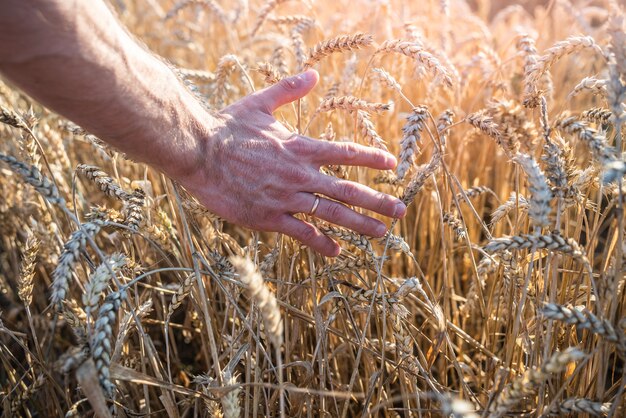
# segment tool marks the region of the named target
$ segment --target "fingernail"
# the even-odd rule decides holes
[[[406,209],[407,209],[405,204],[401,202],[398,202],[395,207],[394,210],[393,217],[396,218],[401,218],[406,213]]]
[[[387,228],[385,224],[379,224],[376,228],[376,234],[381,237],[384,236],[387,231]]]
[[[314,70],[308,70],[302,73],[301,73],[299,77],[306,82],[309,82],[315,79],[316,75]]]

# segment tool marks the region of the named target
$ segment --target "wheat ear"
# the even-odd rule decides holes
[[[27,183],[34,187],[45,199],[54,204],[64,207],[65,205],[65,199],[60,196],[58,189],[47,177],[43,176],[39,169],[37,167],[23,163],[11,156],[0,154],[0,161],[2,161],[9,165],[10,169],[21,176],[24,180]]]
[[[386,53],[393,52],[401,54],[416,60],[429,70],[434,76],[443,80],[444,84],[450,87],[452,86],[452,80],[449,72],[433,54],[425,50],[425,48],[419,43],[400,40],[387,40],[378,49],[375,53]]]
[[[500,417],[506,413],[524,397],[533,393],[538,387],[549,379],[552,375],[563,372],[569,363],[578,361],[585,357],[585,353],[575,348],[569,348],[561,352],[554,353],[541,367],[529,369],[522,375],[518,377],[499,394],[491,408],[490,418]]]
[[[53,279],[51,295],[51,303],[60,308],[69,288],[69,281],[71,277],[74,265],[80,257],[80,252],[85,246],[89,237],[95,236],[106,223],[97,219],[91,222],[82,224],[79,230],[72,233],[69,239],[64,245],[63,250],[53,274]]]
[[[398,180],[402,180],[414,163],[415,155],[419,150],[418,143],[421,143],[421,133],[425,126],[425,122],[429,115],[427,106],[421,105],[413,109],[411,114],[408,116],[407,121],[403,128],[403,137],[400,144],[400,149],[399,162],[396,171],[396,173]]]
[[[239,274],[240,279],[243,284],[247,286],[247,291],[252,300],[257,304],[265,325],[267,335],[272,344],[277,348],[281,347],[283,342],[283,325],[279,308],[275,295],[267,288],[261,275],[260,275],[251,261],[242,257],[236,256],[230,259],[231,263]]]
[[[111,276],[111,272],[116,272],[127,264],[127,258],[121,254],[114,254],[103,261],[103,263],[97,267],[93,274],[89,278],[82,296],[82,301],[85,308],[85,312],[89,317],[95,311],[98,306],[101,296],[108,286],[112,278]]]
[[[109,398],[113,397],[115,387],[110,379],[110,369],[112,348],[113,330],[119,308],[125,295],[124,291],[117,291],[107,295],[99,310],[95,323],[93,336],[90,342],[91,354],[95,364],[99,380],[102,387]]]
[[[360,110],[372,113],[381,113],[391,109],[391,105],[383,103],[373,103],[351,96],[340,96],[338,97],[331,97],[322,101],[318,107],[317,112],[325,112],[337,109],[352,111],[356,111]]]
[[[308,59],[304,63],[304,69],[309,68],[318,62],[323,58],[331,54],[355,50],[363,48],[372,44],[373,40],[371,35],[362,33],[358,33],[353,35],[342,35],[319,43],[313,47],[309,53]]]
[[[23,251],[23,257],[20,266],[20,271],[18,279],[18,295],[22,301],[27,307],[32,303],[33,281],[35,273],[36,258],[39,250],[40,243],[34,236],[30,235],[29,236]]]

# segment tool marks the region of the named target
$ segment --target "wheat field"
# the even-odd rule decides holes
[[[399,158],[394,172],[339,166],[322,167],[325,174],[350,179],[403,199],[408,206],[407,216],[397,222],[385,219],[392,233],[377,240],[313,219],[309,219],[343,247],[339,258],[325,258],[281,234],[251,231],[226,222],[202,207],[191,195],[157,171],[130,160],[78,126],[38,104],[5,81],[0,83],[0,336],[0,398],[3,416],[251,417],[473,417],[624,416],[626,380],[625,217],[623,137],[626,118],[626,29],[623,5],[614,1],[560,0],[543,2],[355,0],[182,0],[117,0],[109,2],[123,23],[146,46],[167,61],[206,108],[220,109],[251,93],[311,67],[320,73],[320,82],[310,95],[274,114],[288,129],[324,141],[351,141],[388,150]]]

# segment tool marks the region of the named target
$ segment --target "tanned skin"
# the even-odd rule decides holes
[[[314,216],[369,236],[380,237],[387,231],[384,223],[348,207],[367,209],[389,217],[402,217],[407,209],[398,199],[356,183],[320,174],[319,167],[325,165],[354,165],[383,170],[395,168],[395,157],[386,152],[352,143],[334,143],[314,140],[291,132],[271,115],[279,107],[305,96],[318,82],[318,73],[310,70],[250,95],[218,112],[212,113],[206,110],[181,83],[169,67],[132,38],[102,0],[0,0],[0,71],[8,79],[46,106],[78,124],[134,159],[151,165],[182,185],[210,210],[229,221],[256,230],[283,232],[326,256],[337,256],[340,246],[309,223],[295,218],[293,214],[310,212],[315,200],[315,193],[332,199],[322,198]]]

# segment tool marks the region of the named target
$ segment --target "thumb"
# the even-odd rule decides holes
[[[278,83],[255,94],[255,98],[262,108],[271,113],[281,106],[294,101],[305,96],[317,83],[319,79],[319,75],[316,71],[311,69],[303,73],[280,80]]]

